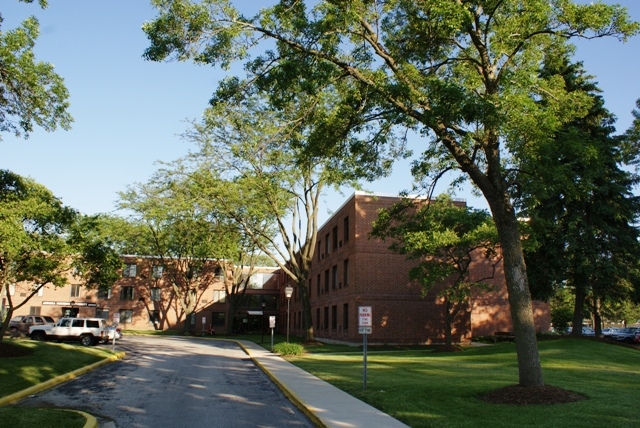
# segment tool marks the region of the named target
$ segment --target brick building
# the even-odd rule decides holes
[[[358,306],[372,307],[372,332],[368,338],[369,343],[442,343],[444,339],[444,303],[435,289],[422,298],[420,287],[408,279],[409,264],[404,256],[390,252],[387,243],[369,238],[372,223],[376,218],[379,209],[397,202],[397,197],[371,195],[357,192],[348,199],[320,229],[308,282],[315,338],[319,340],[354,343],[362,343],[362,336],[358,331]],[[287,304],[290,303],[290,335],[304,336],[299,288],[278,268],[261,267],[252,276],[241,303],[234,315],[230,313],[229,301],[218,263],[212,260],[204,265],[200,273],[200,285],[194,288],[195,312],[187,320],[175,298],[169,269],[153,257],[123,256],[125,266],[120,280],[106,293],[86,289],[71,276],[68,285],[62,288],[46,287],[13,315],[48,315],[56,318],[68,314],[79,316],[101,317],[111,321],[117,312],[123,329],[150,330],[185,329],[197,333],[214,328],[217,334],[231,333],[230,316],[236,316],[236,332],[268,332],[268,317],[275,316],[277,320],[276,331],[286,334]],[[470,300],[468,308],[457,316],[452,333],[454,342],[469,341],[472,337],[490,335],[497,331],[512,330],[506,287],[502,270],[498,264],[491,291],[476,291]],[[540,331],[548,331],[550,323],[548,304],[538,302],[534,305],[536,328]],[[493,266],[480,255],[471,265],[471,279],[485,278]],[[9,289],[15,304],[29,293],[29,284],[19,284]],[[283,291],[288,284],[295,288],[292,298],[288,303]]]
[[[230,328],[228,298],[218,263],[213,260],[203,266],[194,290],[195,309],[191,317],[186,317],[175,296],[170,269],[160,264],[158,258],[137,256],[123,256],[124,267],[121,278],[106,293],[87,289],[76,279],[70,275],[68,279],[69,284],[63,287],[45,286],[22,307],[14,311],[13,315],[47,315],[57,319],[63,316],[100,317],[112,322],[117,312],[121,328],[140,330],[181,330],[185,329],[196,333],[213,329],[220,333],[227,333]],[[278,314],[278,269],[270,267],[261,267],[252,275],[244,293],[244,297],[235,314],[242,331],[259,331],[265,317]],[[31,284],[21,283],[8,287],[15,307],[31,292]]]
[[[440,343],[444,342],[445,314],[444,303],[435,288],[422,298],[420,286],[410,281],[408,275],[409,265],[404,256],[390,252],[387,243],[369,238],[372,223],[377,217],[378,211],[399,201],[397,197],[365,194],[356,191],[318,231],[317,246],[308,281],[315,338],[319,340],[358,343],[362,341],[362,335],[358,333],[358,306],[372,307],[372,332],[368,338],[369,343]],[[455,318],[452,334],[454,342],[467,341],[474,336],[490,335],[497,331],[508,331],[512,329],[506,286],[500,263],[491,282],[493,291],[476,290],[470,300],[470,307]],[[295,284],[290,283],[294,288],[291,304],[291,333],[303,336],[302,307]],[[536,302],[534,308],[537,331],[548,331],[550,324],[548,304]],[[471,280],[487,277],[492,264],[480,256],[471,264]]]

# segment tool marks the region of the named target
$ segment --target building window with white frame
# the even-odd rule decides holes
[[[82,287],[78,284],[71,284],[70,287],[70,297],[80,297],[80,287]]]
[[[157,287],[154,287],[150,289],[150,296],[151,300],[156,302],[161,300],[161,288]]]
[[[225,303],[226,299],[226,290],[214,290],[213,293],[213,303]]]
[[[123,286],[120,291],[120,300],[129,300],[129,301],[134,299],[134,287],[130,286]]]
[[[132,315],[133,311],[131,310],[119,310],[120,318],[120,323],[131,323],[132,321]]]
[[[124,268],[123,269],[123,277],[136,277],[137,271],[137,265],[135,264],[126,264]]]
[[[162,278],[164,266],[162,265],[154,265],[152,268],[152,276],[154,279],[158,279]]]

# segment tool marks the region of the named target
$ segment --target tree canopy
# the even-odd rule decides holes
[[[45,286],[61,287],[67,284],[70,277],[73,276],[83,281],[87,288],[109,289],[119,277],[118,273],[121,263],[117,253],[113,251],[108,243],[92,232],[92,218],[83,216],[73,209],[64,205],[48,189],[29,178],[25,178],[6,170],[0,170],[0,284],[3,296],[7,302],[7,316],[0,330],[0,340],[5,332],[13,312],[24,305]],[[26,287],[26,296],[16,301],[10,290],[14,286]]]
[[[53,131],[59,126],[63,129],[69,129],[73,119],[68,112],[69,102],[69,94],[62,78],[54,70],[53,64],[36,60],[33,50],[40,31],[37,19],[33,16],[26,19],[18,28],[7,31],[0,30],[0,132],[8,132],[18,136],[28,137],[36,125],[48,131]],[[44,0],[38,0],[39,5],[44,8],[48,3]],[[34,0],[21,0],[28,4]],[[0,27],[3,21],[0,13]]]
[[[436,177],[449,168],[464,173],[483,194],[489,205],[501,242],[518,357],[519,383],[523,386],[540,386],[544,384],[537,345],[535,328],[517,217],[509,189],[508,170],[529,145],[552,139],[562,124],[587,113],[591,99],[581,91],[566,92],[561,75],[543,76],[538,72],[546,57],[571,50],[569,39],[613,36],[623,40],[639,31],[638,23],[631,22],[624,7],[599,3],[577,4],[569,0],[474,0],[466,1],[434,0],[396,0],[381,2],[367,0],[314,2],[312,7],[303,1],[282,1],[247,18],[227,0],[153,0],[159,16],[142,26],[150,41],[144,57],[158,61],[172,58],[225,67],[238,60],[245,63],[246,79],[229,79],[220,86],[217,96],[241,95],[249,84],[268,91],[273,107],[285,100],[314,93],[320,88],[334,88],[339,97],[335,106],[340,133],[312,141],[314,153],[361,151],[369,155],[366,159],[374,165],[387,140],[376,138],[381,131],[399,126],[419,132],[425,139],[421,170]]]

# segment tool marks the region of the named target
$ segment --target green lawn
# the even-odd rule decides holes
[[[291,362],[399,419],[411,427],[602,427],[639,427],[638,398],[640,394],[640,350],[589,340],[566,338],[554,340],[543,340],[539,344],[545,380],[549,384],[580,393],[588,398],[584,401],[568,404],[523,406],[490,404],[477,399],[480,395],[495,389],[517,383],[517,364],[514,344],[502,343],[492,346],[465,348],[465,352],[435,353],[432,348],[406,347],[369,348],[367,391],[363,391],[361,348],[341,345],[309,346],[306,356],[286,358]],[[74,344],[59,344],[17,341],[18,345],[33,350],[32,354],[26,357],[0,359],[0,397],[53,377],[92,363],[112,354],[107,348],[84,348]],[[219,336],[214,338],[240,339],[261,342],[260,335],[231,337]],[[13,420],[8,413],[12,407],[0,408],[0,420]],[[47,426],[25,419],[25,425],[11,425],[16,428],[27,426]],[[270,338],[265,335],[263,347],[270,348]],[[283,341],[283,337],[275,336],[274,344]],[[43,422],[55,415],[44,416]],[[30,419],[34,414],[25,414]]]
[[[435,353],[430,350],[381,351],[369,346],[367,372],[367,390],[363,392],[362,353],[346,347],[321,347],[319,353],[314,350],[304,356],[286,358],[293,363],[402,421],[412,427],[576,427],[640,427],[638,400],[640,396],[640,350],[593,341],[567,338],[541,341],[539,346],[546,383],[583,394],[589,399],[569,404],[519,406],[490,404],[477,399],[480,395],[504,386],[516,384],[518,377],[515,344],[503,343],[493,346],[466,348],[464,352],[446,353]]]
[[[0,397],[4,397],[51,379],[97,362],[114,354],[108,348],[89,347],[85,348],[77,344],[63,344],[40,342],[25,340],[5,340],[1,346],[9,346],[16,347],[26,353],[26,355],[0,358]],[[47,408],[38,409],[9,406],[0,407],[0,427],[5,420],[13,428],[45,427],[50,428],[82,428],[85,423],[85,418],[79,414],[61,409]]]

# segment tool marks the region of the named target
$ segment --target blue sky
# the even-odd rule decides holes
[[[188,128],[185,120],[200,118],[217,83],[225,75],[220,70],[188,63],[155,63],[144,61],[141,56],[148,44],[140,25],[156,16],[147,0],[51,0],[49,8],[42,10],[35,4],[24,4],[14,0],[3,0],[0,10],[4,19],[1,30],[13,29],[29,15],[34,15],[40,20],[41,32],[35,51],[38,59],[52,63],[70,91],[71,113],[75,120],[70,131],[59,130],[51,133],[37,130],[26,140],[4,133],[0,145],[0,167],[32,178],[47,187],[66,204],[87,214],[112,211],[119,191],[136,182],[146,182],[157,168],[156,160],[170,161],[186,154],[190,146],[177,136]],[[577,59],[584,61],[587,71],[594,76],[603,92],[607,108],[618,117],[617,132],[625,131],[632,122],[631,111],[640,95],[640,36],[624,44],[614,39],[586,41],[578,44]],[[378,193],[395,194],[411,186],[408,162],[396,164],[392,176],[374,183],[367,183],[366,188]],[[338,208],[353,191],[346,189],[344,195],[328,194],[320,217],[327,218],[327,211]],[[471,207],[486,208],[485,200],[472,195],[468,188],[455,195],[466,199]],[[640,21],[640,0],[620,0],[615,2],[627,7],[633,19]],[[261,2],[244,0],[254,8]]]

